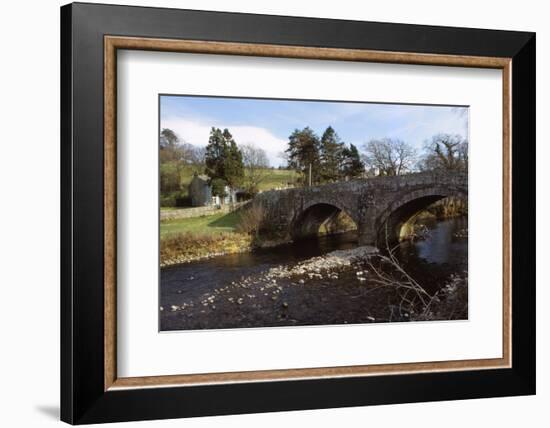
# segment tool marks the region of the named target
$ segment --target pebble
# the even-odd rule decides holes
[[[300,262],[293,266],[284,266],[280,265],[271,269],[262,275],[253,277],[241,278],[240,282],[232,281],[230,285],[214,289],[212,293],[204,296],[200,302],[202,306],[216,309],[214,303],[218,294],[229,293],[236,288],[242,288],[247,289],[254,285],[257,286],[249,291],[259,290],[273,301],[277,301],[284,287],[277,283],[279,279],[297,277],[291,283],[292,285],[305,284],[307,279],[339,279],[339,272],[355,262],[359,262],[378,252],[377,248],[366,246],[346,250],[338,250]],[[251,299],[256,298],[256,294],[246,294],[242,293],[242,297],[227,297],[228,302],[240,305],[244,303],[244,297]],[[172,312],[183,310],[187,307],[194,307],[193,302],[188,302],[180,306],[174,305],[169,306]],[[365,276],[369,272],[362,270],[355,271],[358,282],[363,282],[367,280]],[[283,301],[280,306],[286,310],[289,306],[288,302]],[[368,321],[375,321],[374,317],[368,316]],[[195,276],[189,276],[188,280],[194,280]],[[177,294],[182,294],[184,290],[177,290]],[[164,307],[160,305],[160,311],[164,311]],[[408,318],[408,313],[403,315]]]
[[[315,277],[322,279],[321,272],[328,271],[332,269],[348,266],[354,261],[361,260],[378,253],[378,248],[371,246],[363,246],[345,250],[338,250],[299,263],[292,267],[285,267],[281,266],[270,269],[265,278],[275,283],[275,278],[287,278],[296,275],[307,275],[311,279]],[[363,271],[357,271],[358,276],[363,275]]]

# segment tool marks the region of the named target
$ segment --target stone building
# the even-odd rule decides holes
[[[222,198],[212,195],[212,189],[209,183],[209,177],[206,175],[195,174],[189,184],[188,191],[192,206],[196,207],[201,206],[221,205],[234,203],[242,201],[244,197],[244,192],[240,189],[233,189],[228,186],[224,189],[226,196]]]
[[[201,175],[195,174],[192,179],[188,187],[188,193],[191,200],[191,205],[196,207],[197,206],[206,206],[212,204],[212,190],[209,184],[209,177],[205,175]]]

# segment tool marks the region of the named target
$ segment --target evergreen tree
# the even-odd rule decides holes
[[[307,127],[302,130],[296,129],[289,137],[288,147],[285,151],[288,158],[288,163],[289,167],[302,174],[304,184],[309,182],[309,172],[311,169],[312,183],[320,183],[320,140],[311,128]]]
[[[355,145],[351,144],[349,148],[345,147],[343,150],[343,173],[345,177],[350,178],[357,178],[362,176],[364,172],[365,168],[364,164],[361,160],[359,153]]]
[[[331,126],[329,126],[322,135],[320,145],[321,177],[323,182],[333,182],[339,180],[341,177],[341,170],[343,158],[343,153],[344,145],[337,134]]]
[[[220,129],[212,127],[205,155],[205,171],[211,180],[216,179],[221,179],[225,180],[225,169],[227,153],[227,145],[223,134]]]
[[[244,177],[244,167],[242,158],[242,154],[228,129],[221,130],[213,127],[211,130],[208,144],[206,148],[205,159],[206,173],[209,177],[213,195],[222,197],[225,196],[224,186],[235,187],[241,184]]]
[[[230,187],[236,187],[242,184],[244,177],[244,167],[242,153],[237,146],[231,135],[226,129],[224,132],[224,136],[228,142],[227,151],[227,156],[225,162],[225,179]]]
[[[227,194],[225,190],[225,188],[227,184],[225,180],[221,178],[213,178],[215,179],[211,179],[210,184],[212,191],[212,195],[215,196],[220,196],[218,197],[223,198],[228,195]]]

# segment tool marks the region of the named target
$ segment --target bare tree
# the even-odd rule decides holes
[[[269,162],[265,151],[261,148],[256,147],[250,144],[241,145],[241,150],[243,157],[243,161],[245,169],[245,185],[250,193],[254,194],[258,192],[260,183],[266,177],[266,170],[269,166]]]
[[[193,145],[188,143],[185,143],[182,145],[185,150],[185,159],[186,163],[197,165],[204,165],[205,163],[206,148]]]
[[[289,160],[289,155],[286,151],[282,151],[277,153],[277,157],[283,162],[285,168],[288,168]]]
[[[175,132],[165,127],[160,134],[160,159],[161,163],[175,161],[184,164],[190,164],[199,166],[205,164],[205,148],[196,146],[181,139]]]
[[[410,144],[398,139],[382,138],[384,139],[374,139],[362,146],[365,153],[364,160],[368,170],[372,171],[377,175],[383,175],[390,176],[401,175],[411,171],[414,168],[417,156],[416,150]]]
[[[386,224],[386,247],[384,253],[374,254],[366,260],[367,265],[372,273],[370,279],[376,286],[368,290],[374,290],[378,288],[388,288],[393,289],[398,293],[399,299],[397,307],[397,314],[400,319],[416,320],[461,319],[466,318],[468,313],[468,280],[467,275],[453,274],[445,281],[445,285],[435,292],[428,292],[403,266],[396,255],[400,247],[399,243],[391,248],[388,239],[388,230]],[[393,308],[390,317],[391,322],[394,314]]]
[[[438,134],[425,144],[425,155],[421,165],[422,170],[446,170],[448,171],[467,170],[468,164],[468,141],[459,135],[443,134]]]

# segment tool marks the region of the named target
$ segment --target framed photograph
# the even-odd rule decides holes
[[[61,8],[62,249],[61,318],[61,420],[75,424],[535,394],[535,37],[533,33],[74,3]]]

